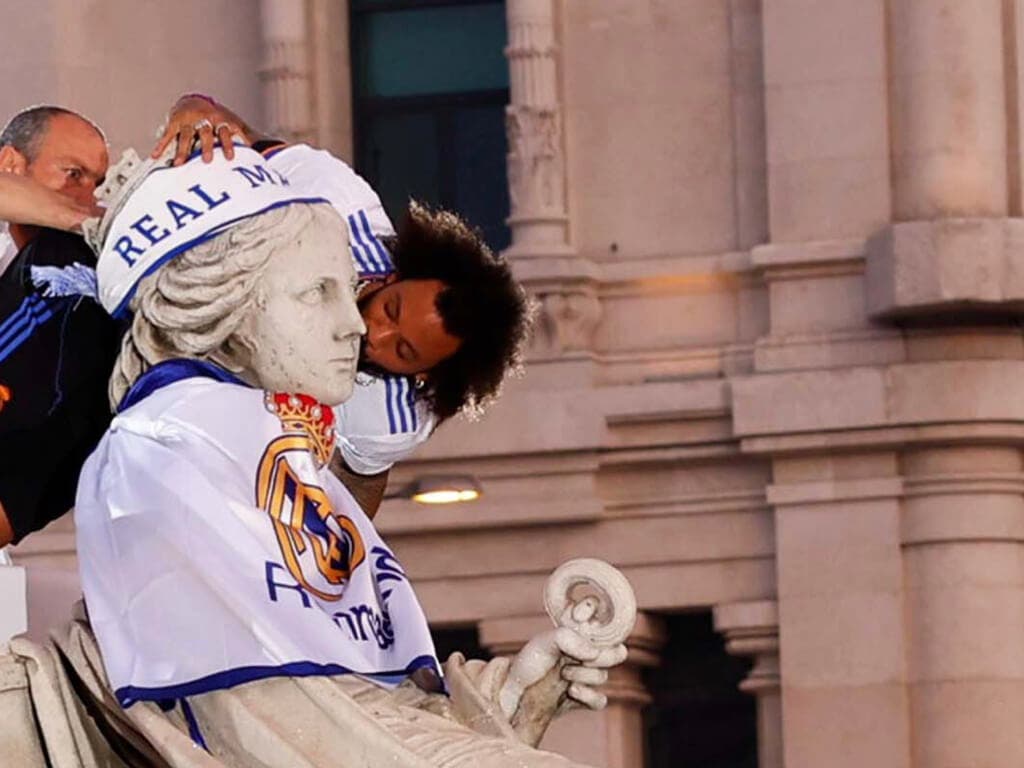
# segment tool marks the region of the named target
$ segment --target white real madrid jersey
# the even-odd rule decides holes
[[[114,693],[124,707],[138,700],[167,701],[267,677],[355,673],[389,687],[423,666],[439,672],[427,622],[401,565],[343,485],[323,465],[332,448],[330,412],[304,396],[270,395],[232,380],[230,374],[200,361],[172,360],[154,367],[137,382],[81,474],[75,508],[80,574],[89,615]]]
[[[338,435],[338,447],[349,468],[360,475],[379,474],[407,457],[428,438],[436,425],[436,418],[426,404],[415,397],[414,383],[411,377],[396,375],[381,377],[359,374],[351,399],[335,409]],[[288,177],[292,185],[301,185],[304,192],[327,199],[348,224],[352,259],[357,273],[361,278],[381,278],[394,271],[392,262],[381,240],[394,235],[394,230],[376,193],[352,168],[326,151],[299,144],[267,152],[267,165]]]
[[[351,253],[358,277],[382,277],[394,271],[390,256],[380,239],[395,235],[394,229],[376,193],[352,168],[325,150],[317,150],[303,143],[269,150],[266,155],[267,164],[288,178],[292,186],[298,186],[305,192],[327,199],[347,223],[349,230]]]

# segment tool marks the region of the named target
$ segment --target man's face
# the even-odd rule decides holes
[[[338,259],[336,253],[348,253],[347,230],[338,218],[334,227],[320,223],[306,228],[293,246],[277,250],[268,263],[260,289],[260,300],[246,321],[243,333],[253,341],[249,369],[261,387],[270,391],[306,394],[327,405],[338,405],[351,395],[358,360],[359,340],[365,329],[354,298],[354,274],[351,259]]]
[[[89,206],[95,203],[94,192],[98,184],[102,182],[107,170],[109,158],[104,140],[89,123],[73,115],[59,114],[52,117],[37,150],[35,158],[25,166],[25,175],[83,205]]]
[[[363,351],[364,360],[379,368],[393,373],[409,375],[426,372],[455,353],[462,341],[446,331],[435,303],[445,284],[438,280],[398,280],[392,279],[361,302],[361,311],[367,330]]]

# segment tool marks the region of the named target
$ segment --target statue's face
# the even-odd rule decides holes
[[[244,333],[252,349],[248,367],[252,376],[261,387],[270,391],[307,394],[328,405],[338,405],[350,396],[358,363],[359,339],[366,330],[354,299],[355,277],[350,259],[347,230],[339,217],[328,221],[320,216],[314,225],[302,230],[293,244],[276,252],[268,262],[259,291],[260,297],[246,321]]]

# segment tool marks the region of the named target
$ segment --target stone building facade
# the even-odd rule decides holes
[[[396,486],[421,473],[456,470],[480,477],[486,496],[476,504],[424,510],[407,501],[387,502],[379,526],[407,565],[429,616],[440,626],[473,626],[493,653],[513,649],[546,621],[539,613],[543,579],[563,559],[583,555],[607,558],[631,578],[642,609],[629,661],[613,678],[607,711],[572,714],[551,731],[546,745],[610,768],[644,766],[643,718],[651,670],[666,664],[667,618],[682,612],[709,611],[726,649],[752,663],[742,686],[757,702],[758,765],[762,768],[1019,768],[1024,762],[1024,250],[1021,130],[1024,105],[1024,3],[1011,0],[506,0],[510,102],[507,111],[512,243],[505,254],[540,306],[527,371],[479,423],[453,422],[391,478]],[[310,140],[352,157],[349,15],[346,0],[15,2],[2,2],[0,113],[43,99],[81,108],[107,128],[114,147],[148,143],[155,117],[182,90],[211,91],[282,135]],[[73,531],[63,520],[25,542],[15,557],[29,568],[30,619],[41,628],[75,591]]]

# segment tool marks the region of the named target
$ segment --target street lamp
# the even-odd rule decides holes
[[[401,498],[408,499],[424,504],[449,504],[476,500],[483,494],[479,481],[471,475],[426,475],[415,478],[395,491],[384,495],[384,500]]]

